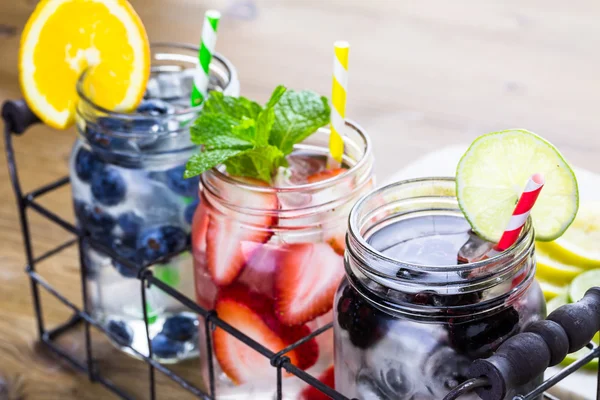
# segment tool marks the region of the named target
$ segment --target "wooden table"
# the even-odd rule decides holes
[[[328,95],[331,85],[332,41],[342,38],[351,41],[350,83],[347,115],[365,127],[373,139],[379,177],[383,179],[429,150],[460,141],[467,141],[484,132],[522,126],[543,135],[556,144],[571,162],[599,173],[600,138],[597,120],[600,101],[600,24],[600,3],[591,0],[561,1],[471,0],[439,1],[349,0],[194,0],[137,0],[132,2],[145,23],[151,40],[198,43],[204,9],[217,8],[224,12],[217,48],[238,67],[243,95],[265,101],[274,87],[282,82],[292,88],[311,88]],[[14,199],[5,168],[0,168],[2,183],[0,187],[0,399],[89,399],[112,398],[108,392],[52,357],[36,343],[36,330],[32,312],[29,284],[23,272],[24,256]],[[40,125],[15,141],[22,179],[27,190],[67,174],[67,160],[75,132],[56,132]],[[17,76],[17,56],[20,31],[36,2],[32,0],[3,0],[0,4],[0,99],[20,98]],[[95,353],[103,371],[109,371],[114,380],[128,386],[135,397],[146,398],[147,373],[142,364],[118,353],[98,335],[94,335]],[[42,274],[75,303],[81,303],[75,249],[71,249],[38,266]],[[60,228],[31,213],[31,224],[38,255],[67,237]],[[44,315],[48,326],[64,321],[70,313],[49,296],[44,296]],[[70,192],[66,189],[47,197],[43,203],[71,218]],[[161,400],[189,398],[174,385],[158,375]],[[82,351],[80,338],[66,338],[63,345],[71,352]],[[197,381],[194,366],[186,365],[187,377]]]

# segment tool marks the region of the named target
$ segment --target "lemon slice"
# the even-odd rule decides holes
[[[506,130],[481,136],[474,141],[459,162],[456,175],[457,198],[461,209],[475,231],[482,237],[493,242],[498,242],[510,219],[518,199],[530,177],[536,173],[542,173],[545,179],[545,184],[531,213],[537,239],[544,241],[554,240],[568,228],[577,213],[579,196],[576,178],[571,168],[557,149],[547,141],[534,133],[524,130]]]
[[[565,295],[568,289],[568,286],[560,286],[553,283],[547,282],[543,280],[538,278],[538,282],[541,288],[545,298],[547,302],[548,301],[558,296]]]
[[[76,82],[83,71],[91,67],[86,82],[95,103],[107,109],[118,111],[128,111],[135,108],[142,99],[149,74],[150,54],[148,39],[141,21],[129,3],[124,0],[41,0],[26,24],[21,39],[19,59],[19,76],[22,92],[29,106],[45,123],[59,129],[67,128],[73,121],[77,101]]]
[[[536,242],[536,263],[537,261],[536,277],[542,280],[556,285],[563,286],[568,284],[578,275],[584,270],[576,266],[561,262],[558,258],[554,257],[555,252],[552,250],[555,246],[548,246],[550,243]]]
[[[559,238],[554,242],[556,251],[562,259],[567,260],[571,263],[586,268],[600,268],[600,202],[589,202],[582,205],[574,221],[564,235]]]

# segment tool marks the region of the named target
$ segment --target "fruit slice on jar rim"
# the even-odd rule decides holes
[[[456,189],[459,206],[476,233],[485,239],[497,243],[506,228],[516,204],[528,180],[533,174],[540,173],[545,177],[545,184],[530,215],[532,219],[537,240],[546,241],[554,240],[563,234],[572,222],[578,210],[579,198],[577,182],[574,172],[558,150],[550,143],[534,133],[524,130],[515,129],[486,134],[481,136],[474,141],[459,162],[456,175]]]
[[[22,92],[29,106],[47,125],[63,130],[73,122],[77,100],[76,83],[82,72],[86,70],[85,89],[95,103],[106,109],[118,111],[129,111],[135,108],[143,96],[148,78],[150,65],[150,50],[146,33],[140,19],[127,0],[91,0],[87,1],[69,0],[46,0],[40,2],[26,24],[21,39],[19,58],[19,76]]]

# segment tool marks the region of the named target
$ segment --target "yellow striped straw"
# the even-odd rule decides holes
[[[331,130],[329,146],[331,157],[341,164],[344,151],[344,143],[341,134],[343,132],[345,124],[345,118],[346,100],[348,80],[348,65],[349,43],[345,41],[338,41],[334,43],[334,55],[333,76],[332,93]]]

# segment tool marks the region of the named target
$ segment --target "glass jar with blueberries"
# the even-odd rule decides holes
[[[457,253],[473,234],[468,223],[459,209],[455,195],[455,181],[450,178],[430,178],[395,183],[377,190],[359,200],[350,214],[347,250],[345,260],[346,278],[339,287],[334,303],[335,368],[336,389],[349,398],[372,399],[441,399],[454,387],[465,380],[468,369],[473,359],[489,357],[499,345],[531,323],[545,317],[545,303],[539,286],[534,279],[535,267],[533,230],[528,222],[517,242],[509,249],[489,259],[463,264],[457,262]],[[531,382],[508,391],[507,400],[519,393],[527,393],[541,383],[543,377],[539,376]],[[478,399],[473,393],[464,399]]]
[[[168,259],[169,254],[182,251],[188,245],[192,218],[198,202],[198,179],[184,179],[185,162],[198,150],[190,139],[189,129],[202,107],[190,107],[190,93],[197,62],[197,49],[191,45],[152,45],[151,74],[144,99],[133,113],[116,113],[101,108],[92,101],[97,90],[88,86],[85,72],[77,83],[78,99],[76,122],[79,137],[72,150],[70,165],[73,200],[77,222],[93,239],[138,267],[159,260],[151,270],[156,277],[181,292],[193,298],[194,288],[192,256],[187,252]],[[142,354],[148,354],[139,280],[135,279],[139,271],[121,263],[84,241],[83,254],[87,267],[88,306],[92,314],[118,339],[116,345],[130,352],[124,345],[130,345]],[[196,314],[184,313],[182,305],[154,286],[146,290],[148,319],[153,355],[162,362],[174,362],[198,355]],[[233,96],[239,95],[239,83],[235,69],[229,61],[217,54],[212,60],[209,90],[218,90]]]

